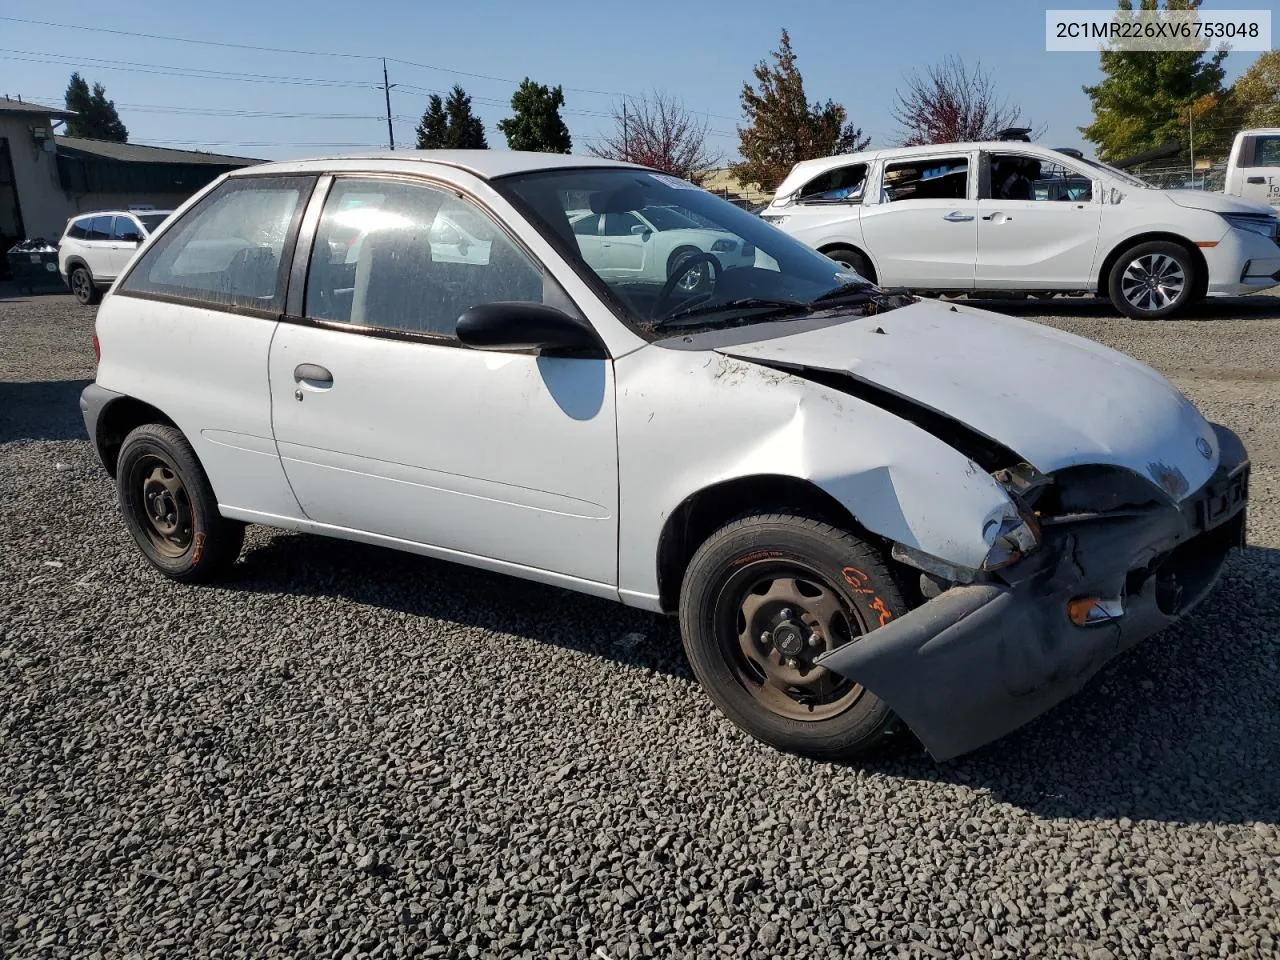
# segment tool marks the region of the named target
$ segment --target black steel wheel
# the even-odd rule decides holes
[[[872,692],[818,664],[821,654],[852,642],[907,611],[905,600],[878,550],[849,532],[812,519],[790,514],[761,514],[735,521],[711,536],[693,555],[682,586],[680,613],[682,636],[694,672],[710,697],[733,722],[757,738],[788,751],[827,758],[851,756],[869,750],[897,725],[889,707]]]
[[[209,482],[186,438],[175,427],[149,423],[133,430],[124,440],[117,463],[117,489],[122,513],[130,532],[147,560],[168,577],[185,582],[203,582],[219,578],[232,566],[242,547],[245,525],[221,517]]]

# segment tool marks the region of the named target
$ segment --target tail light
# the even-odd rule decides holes
[[[92,336],[92,344],[95,356],[95,363],[100,362],[101,354],[100,342],[96,331]]]

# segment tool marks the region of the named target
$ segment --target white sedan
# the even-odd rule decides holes
[[[80,399],[88,434],[116,484],[123,523],[149,564],[179,582],[209,581],[233,568],[248,522],[369,543],[501,572],[677,616],[693,672],[722,712],[754,736],[782,748],[827,758],[856,754],[905,723],[937,758],[955,756],[1001,736],[1071,694],[1114,655],[1185,615],[1211,588],[1230,549],[1243,543],[1249,460],[1237,436],[1207,420],[1151,368],[1090,341],[1013,318],[882,291],[749,213],[686,183],[634,165],[547,154],[473,151],[386,154],[258,165],[223,176],[166,222],[105,298],[96,320],[97,374]],[[660,240],[655,210],[702,225],[713,242],[672,271],[615,273],[580,243],[583,202],[599,225],[612,216],[654,226],[648,245]],[[690,290],[683,278],[704,265],[706,280]],[[535,682],[558,682],[539,664],[529,666]]]
[[[796,164],[761,217],[880,285],[945,294],[1102,294],[1130,318],[1151,319],[1175,315],[1204,296],[1249,294],[1280,284],[1280,223],[1272,207],[1201,190],[1157,190],[1124,172],[1078,155],[1021,142],[986,142],[907,147],[815,159]]]

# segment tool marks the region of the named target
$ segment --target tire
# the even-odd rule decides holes
[[[846,247],[837,247],[827,251],[825,255],[839,264],[853,271],[869,281],[875,282],[874,271],[865,255],[855,249]]]
[[[146,559],[165,576],[184,583],[212,582],[228,573],[242,549],[245,524],[223,518],[218,512],[216,498],[190,444],[179,430],[168,425],[146,424],[135,428],[125,439],[119,452],[116,477],[120,507],[129,531]]]
[[[100,293],[97,289],[88,268],[82,265],[77,265],[70,273],[68,280],[71,291],[79,303],[86,306],[96,304],[100,299]]]
[[[897,728],[899,722],[886,703],[868,691],[806,661],[908,612],[903,594],[878,551],[849,532],[810,518],[785,513],[752,515],[730,523],[712,535],[696,551],[683,580],[680,599],[680,623],[684,646],[693,671],[711,699],[732,722],[759,740],[786,751],[824,759],[844,758],[867,752]],[[789,691],[785,689],[790,680],[800,681]]]
[[[710,285],[712,276],[710,264],[701,261],[697,267],[690,270],[690,274],[697,274],[696,280],[686,287],[683,279],[677,288],[685,294],[702,292]],[[697,247],[689,246],[682,246],[673,251],[668,260],[667,269],[667,275],[668,279],[675,273],[681,260],[690,255],[702,252]]]
[[[1108,280],[1108,292],[1112,303],[1123,315],[1136,319],[1160,319],[1179,313],[1192,303],[1202,282],[1197,264],[1188,250],[1180,245],[1165,241],[1154,241],[1138,245],[1123,252],[1112,266]]]

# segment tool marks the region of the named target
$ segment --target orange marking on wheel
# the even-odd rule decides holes
[[[842,574],[846,582],[856,593],[865,594],[873,594],[873,590],[865,585],[870,582],[870,577],[864,572],[855,567],[847,566],[842,569]]]
[[[891,620],[893,616],[886,606],[882,598],[876,596],[870,605],[872,610],[878,614],[879,618],[878,626],[883,627]]]

